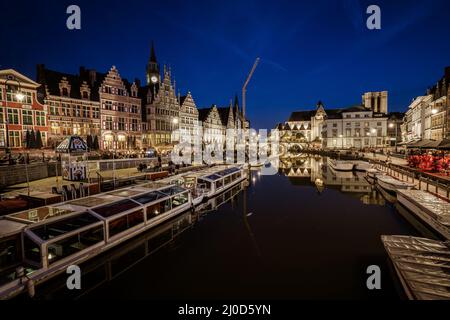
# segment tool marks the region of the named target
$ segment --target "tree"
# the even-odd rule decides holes
[[[99,145],[98,136],[96,136],[98,135],[94,136],[93,145],[93,149],[95,150],[99,150]]]
[[[41,149],[43,145],[42,140],[41,134],[40,130],[37,130],[36,135],[36,148]]]
[[[90,134],[88,135],[87,136],[86,142],[89,149],[93,149],[93,140],[91,135]]]
[[[30,135],[30,141],[29,148],[33,149],[36,148],[36,138],[34,130],[31,130]]]

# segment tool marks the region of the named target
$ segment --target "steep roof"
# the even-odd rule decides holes
[[[81,99],[81,94],[80,89],[84,81],[89,86],[91,93],[90,100],[95,101],[99,101],[99,88],[106,76],[106,74],[98,72],[94,70],[88,70],[81,67],[80,70],[80,74],[73,74],[65,73],[48,69],[43,65],[37,65],[37,80],[42,86],[42,90],[48,89],[50,95],[60,96],[60,92],[59,85],[62,79],[66,78],[71,87],[70,93],[70,97],[76,99]],[[127,80],[123,79],[128,91],[131,86]]]
[[[206,119],[207,119],[212,107],[208,107],[210,108],[204,108],[198,109],[199,115],[199,121],[203,121],[202,122],[206,121]]]
[[[219,113],[222,124],[222,125],[227,126],[229,117],[230,110],[233,110],[229,108],[231,107],[218,107],[217,109]]]
[[[314,111],[309,110],[311,111],[298,111],[292,112],[288,120],[289,122],[306,121],[310,121],[312,117],[316,114],[316,113],[315,109]]]

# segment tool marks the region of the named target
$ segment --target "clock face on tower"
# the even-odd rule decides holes
[[[152,76],[151,78],[151,82],[155,84],[158,82],[158,78],[156,76]]]

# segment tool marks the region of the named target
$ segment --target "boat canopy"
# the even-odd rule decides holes
[[[211,181],[212,182],[219,180],[226,176],[240,171],[241,170],[237,167],[231,167],[213,173],[205,176],[200,177],[202,178],[202,179]]]
[[[41,207],[33,209],[30,209],[9,215],[8,218],[11,220],[28,224],[41,222],[52,218],[65,215],[75,211],[67,209],[57,207],[45,206],[46,207]]]
[[[405,291],[410,299],[429,300],[446,300],[450,299],[450,274],[448,271],[448,266],[450,259],[450,248],[444,242],[421,238],[406,236],[382,236],[382,241],[387,252],[400,278]]]
[[[98,207],[92,208],[91,210],[95,213],[105,218],[107,218],[115,215],[121,213],[125,212],[129,210],[134,209],[140,206],[137,202],[128,199],[125,199],[105,205]]]
[[[40,225],[31,228],[29,231],[39,237],[43,242],[63,235],[70,232],[87,227],[88,226],[101,221],[98,218],[88,212],[83,212],[73,216],[67,217],[53,222]]]

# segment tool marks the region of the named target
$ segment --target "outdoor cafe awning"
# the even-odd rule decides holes
[[[422,140],[411,142],[406,144],[407,148],[431,149],[438,149],[445,150],[450,149],[450,141],[449,139],[435,140],[426,139],[422,139]]]

